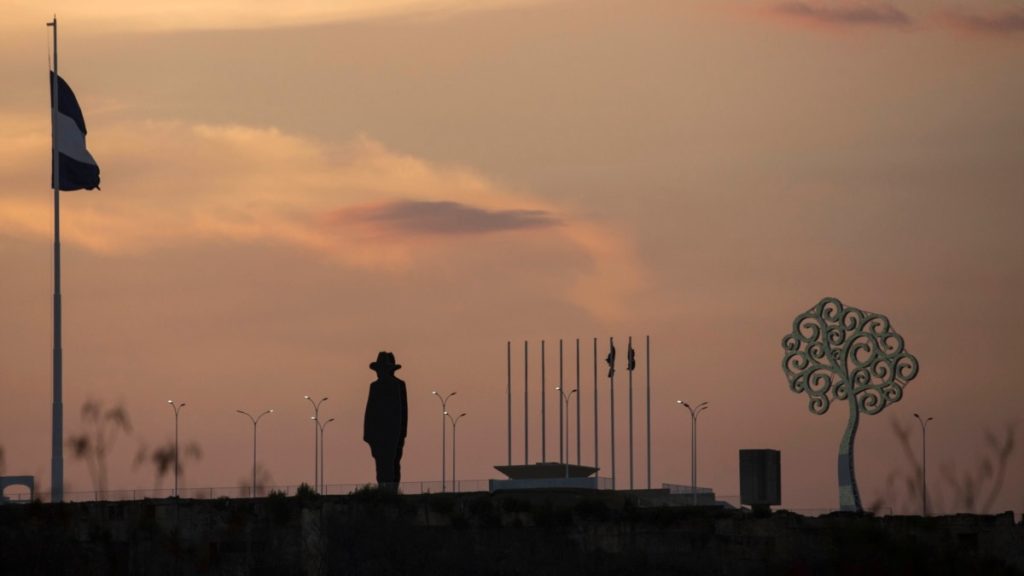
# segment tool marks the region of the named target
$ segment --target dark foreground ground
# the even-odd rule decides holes
[[[402,496],[367,490],[350,496],[204,500],[153,500],[134,502],[0,505],[0,574],[167,574],[528,575],[557,574],[615,575],[632,574],[843,574],[876,576],[890,574],[1024,574],[1024,525],[1015,524],[1012,513],[993,516],[962,515],[930,518],[836,514],[812,518],[781,512],[760,519],[744,512],[672,507],[638,496],[614,493],[561,492]]]

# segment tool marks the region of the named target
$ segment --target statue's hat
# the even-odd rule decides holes
[[[402,366],[396,363],[394,354],[390,352],[382,351],[378,353],[377,359],[369,365],[370,370],[379,371],[382,369],[390,368],[393,370],[399,370]]]

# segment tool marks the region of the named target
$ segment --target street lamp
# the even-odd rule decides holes
[[[457,393],[453,391],[447,395],[442,395],[436,391],[432,391],[432,394],[438,398],[442,405],[442,488],[443,493],[446,489],[446,424],[445,419],[448,414],[447,412],[446,405],[448,399]]]
[[[314,415],[312,418],[314,421],[314,439],[315,443],[314,450],[314,490],[317,490],[317,486],[319,479],[319,458],[320,454],[319,441],[319,418],[318,420],[319,406],[329,398],[324,397],[319,401],[314,401],[308,394],[303,397],[310,402],[314,409]]]
[[[319,430],[319,453],[318,457],[319,461],[319,472],[320,476],[318,479],[320,486],[318,490],[319,492],[323,493],[325,489],[324,476],[324,430],[329,423],[333,422],[336,418],[332,418],[322,423],[316,421],[315,417],[311,417],[316,423]]]
[[[573,395],[577,393],[577,389],[572,389],[567,395],[560,386],[555,388],[559,393],[565,407],[565,424],[564,428],[565,434],[565,441],[564,439],[565,450],[564,454],[565,458],[565,477],[569,478],[569,432],[570,412],[569,402]],[[560,432],[560,453],[562,445],[562,413],[563,415],[562,405],[560,405],[560,420],[559,424]]]
[[[446,411],[444,415],[451,422],[453,430],[453,444],[452,467],[453,487],[453,491],[458,491],[456,477],[456,427],[457,423],[462,417],[466,416],[466,413],[462,413],[453,419],[451,415]]]
[[[708,407],[708,402],[703,402],[694,407],[682,400],[677,400],[677,404],[684,406],[689,410],[691,417],[691,422],[692,426],[691,437],[692,441],[691,446],[691,491],[693,499],[693,504],[697,505],[697,495],[696,491],[697,479],[697,418],[700,413]]]
[[[255,498],[256,494],[256,428],[259,421],[265,415],[273,413],[274,409],[270,409],[263,412],[254,418],[250,413],[242,410],[237,410],[235,411],[246,416],[253,422],[253,455],[252,478],[252,484],[251,493],[253,498]]]
[[[174,411],[175,419],[175,451],[174,466],[175,470],[174,479],[174,497],[178,497],[178,485],[180,469],[178,456],[179,456],[178,446],[179,430],[178,420],[180,409],[186,405],[186,403],[175,404],[172,400],[168,400],[168,403]]]
[[[926,468],[926,431],[927,423],[935,419],[931,417],[924,419],[918,414],[914,412],[914,416],[918,421],[922,430],[922,515],[927,517],[927,501]]]

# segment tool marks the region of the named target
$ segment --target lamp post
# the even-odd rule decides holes
[[[252,481],[251,494],[254,499],[256,495],[256,437],[257,425],[260,419],[265,415],[273,413],[274,409],[269,409],[254,417],[248,412],[241,410],[237,410],[235,411],[246,416],[253,422],[253,454]]]
[[[565,424],[564,428],[565,434],[565,457],[564,461],[565,465],[565,477],[569,478],[569,435],[570,409],[570,401],[573,395],[577,393],[577,389],[572,389],[567,395],[561,386],[556,388],[560,395],[565,407]],[[561,417],[562,411],[560,405],[560,444],[562,441],[562,426]]]
[[[926,433],[927,423],[933,420],[935,418],[929,417],[925,419],[915,412],[914,416],[918,421],[922,430],[922,515],[927,517],[927,505],[926,462]]]
[[[436,396],[442,405],[442,467],[442,492],[446,492],[446,428],[447,426],[445,421],[448,414],[446,407],[448,399],[457,394],[454,391],[446,395],[442,395],[436,391],[432,391],[432,395]]]
[[[321,494],[325,492],[325,483],[324,478],[325,474],[324,451],[324,431],[328,424],[334,421],[336,418],[331,418],[322,423],[316,421],[319,432],[319,453],[318,457],[319,461],[319,473],[320,475],[318,479],[319,486],[318,490]],[[315,416],[310,418],[315,420]]]
[[[325,397],[318,401],[314,401],[308,394],[303,397],[314,407],[314,415],[311,420],[314,420],[314,439],[315,443],[314,450],[314,489],[316,492],[320,477],[319,470],[319,457],[320,453],[319,442],[319,420],[318,415],[320,405],[329,398]]]
[[[168,403],[174,411],[175,419],[175,451],[174,466],[175,470],[174,479],[174,497],[178,497],[178,485],[180,469],[179,466],[179,452],[178,448],[179,444],[179,410],[184,407],[186,403],[175,404],[172,400],[168,400]]]
[[[692,426],[691,433],[691,491],[693,499],[693,504],[696,505],[697,501],[696,484],[697,486],[697,418],[701,412],[708,407],[708,402],[702,402],[696,406],[692,406],[682,400],[677,400],[677,403],[687,408],[690,413]]]
[[[451,421],[453,432],[453,444],[452,467],[453,491],[457,491],[456,470],[456,427],[457,423],[462,417],[466,416],[466,413],[462,413],[458,416],[454,418],[447,412],[444,412],[444,416]]]

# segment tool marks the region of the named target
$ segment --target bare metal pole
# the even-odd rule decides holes
[[[576,446],[577,466],[581,465],[581,440],[580,436],[581,426],[581,401],[582,391],[576,395],[576,412],[577,416],[576,429]],[[580,342],[578,337],[576,340],[576,389],[581,391],[580,380]]]
[[[563,428],[563,404],[561,401],[559,404],[559,462],[565,463],[568,459],[566,452],[567,448],[563,451],[563,440],[562,436]],[[563,376],[563,342],[560,338],[559,343],[559,385],[558,389],[561,391],[564,385]]]
[[[593,381],[594,399],[593,403],[594,413],[594,467],[599,469],[599,412],[598,408],[599,402],[598,371],[598,354],[597,337],[593,338]]]
[[[529,464],[529,444],[528,440],[529,434],[528,413],[529,415],[528,392],[528,341],[524,341],[524,464]]]
[[[62,378],[62,327],[60,237],[59,197],[60,179],[57,119],[58,105],[58,43],[57,20],[55,16],[47,25],[53,27],[53,75],[51,82],[52,182],[54,197],[54,270],[52,379],[53,377],[51,467],[51,502],[57,503],[63,501],[63,431]]]
[[[646,414],[647,426],[646,430],[647,448],[647,489],[650,490],[652,486],[651,439],[651,400],[650,377],[650,337],[649,334],[646,338],[645,354],[646,356],[645,368],[646,384]]]
[[[511,342],[507,340],[507,428],[507,455],[508,465],[511,466],[512,462],[512,395],[511,372]],[[442,463],[442,469],[444,468]]]
[[[546,357],[545,340],[541,340],[541,345],[541,462],[547,462],[546,453]]]

